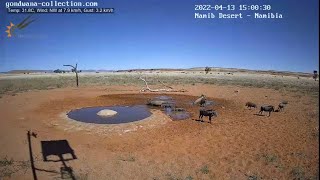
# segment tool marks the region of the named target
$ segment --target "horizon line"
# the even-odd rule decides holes
[[[255,69],[238,68],[224,67],[218,67],[207,66],[203,67],[199,67],[181,68],[140,68],[122,69],[113,69],[115,70],[109,69],[80,69],[78,70],[85,71],[127,71],[132,70],[136,71],[143,70],[183,70],[190,70],[195,69],[208,67],[214,69],[223,69],[227,70],[230,69],[234,70],[251,71],[271,72],[293,73],[300,73],[309,74],[313,74],[313,72],[312,71],[308,72],[298,71],[280,70],[276,70],[268,69],[269,70]],[[55,69],[11,69],[13,70],[4,71],[0,72],[1,73],[7,73],[15,71],[52,71],[57,70]],[[62,68],[57,68],[57,69],[62,70],[65,70]],[[318,71],[317,69],[316,71]]]

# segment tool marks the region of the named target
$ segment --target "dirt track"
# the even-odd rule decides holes
[[[60,172],[61,162],[43,162],[41,153],[40,142],[43,141],[63,139],[67,140],[75,152],[77,159],[66,163],[72,167],[77,178],[90,179],[245,179],[256,176],[265,179],[292,179],[297,176],[312,177],[316,178],[318,171],[319,150],[318,143],[318,113],[316,101],[306,96],[300,96],[290,93],[282,94],[274,90],[255,88],[243,88],[231,86],[197,85],[196,86],[184,86],[188,91],[185,96],[173,95],[176,100],[193,100],[196,95],[204,94],[221,104],[215,107],[219,115],[212,124],[195,121],[198,115],[196,107],[185,107],[194,114],[190,119],[183,121],[172,121],[159,112],[155,112],[150,120],[131,125],[119,125],[115,131],[97,130],[104,127],[92,126],[88,127],[74,124],[63,118],[60,114],[75,108],[100,105],[127,105],[143,103],[148,96],[144,94],[126,95],[137,93],[140,88],[128,86],[124,87],[112,86],[107,88],[69,88],[21,93],[15,96],[5,96],[0,99],[1,126],[0,131],[0,157],[12,158],[16,161],[29,161],[29,155],[27,137],[27,129],[38,133],[38,138],[31,138],[36,168]],[[253,115],[260,110],[249,110],[244,107],[245,101],[253,101],[259,105],[264,104],[276,105],[282,100],[288,100],[289,104],[283,112],[272,113],[270,117]],[[11,179],[32,179],[31,167],[24,172],[20,171],[12,174]],[[53,179],[62,176],[58,173],[46,172],[37,170],[38,179]]]

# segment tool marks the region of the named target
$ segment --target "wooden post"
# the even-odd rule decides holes
[[[76,74],[76,82],[77,88],[79,86],[78,73],[77,66],[77,62],[75,66],[69,65],[62,65],[64,66],[68,66],[72,67]]]
[[[76,62],[75,70],[76,76],[76,80],[77,88],[79,85],[78,81],[79,83],[78,76],[77,64]]]
[[[36,169],[34,165],[34,162],[32,150],[31,139],[31,134],[29,130],[27,134],[28,137],[29,151],[31,166],[34,180],[37,180]]]

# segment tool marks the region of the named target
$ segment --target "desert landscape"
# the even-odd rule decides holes
[[[194,68],[176,70],[160,69],[128,70],[109,72],[79,72],[79,87],[75,86],[75,73],[32,72],[14,72],[0,74],[0,179],[36,179],[56,179],[152,179],[156,180],[177,179],[181,180],[204,179],[235,179],[239,180],[278,179],[319,179],[319,81],[312,78],[312,74],[300,73],[213,68],[210,72],[205,73],[204,68]],[[162,107],[147,107],[151,115],[138,121],[115,124],[101,124],[81,122],[68,117],[68,113],[74,110],[89,107],[130,107],[138,105],[146,105],[150,100],[164,95],[175,100],[176,106],[188,112],[190,116],[184,119],[176,120],[167,115]],[[203,123],[199,118],[200,105],[191,103],[204,94],[207,100],[214,103],[205,108],[212,109],[217,113],[217,117],[213,117],[210,124],[207,116],[203,117]],[[265,112],[259,113],[261,105],[273,105],[276,110],[269,115]],[[151,92],[147,90],[140,91],[147,86],[143,80],[147,81],[149,87],[155,90],[163,89],[164,84],[167,91]],[[288,102],[283,110],[277,110],[278,104],[284,101]],[[258,108],[249,108],[244,105],[248,102],[254,102]],[[57,151],[62,152],[58,156]]]

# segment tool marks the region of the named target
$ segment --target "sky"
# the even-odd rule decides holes
[[[45,70],[64,69],[63,64],[78,64],[79,69],[86,70],[95,69],[114,70],[144,68],[187,68],[208,66],[213,67],[240,68],[258,70],[270,70],[304,72],[312,72],[319,69],[319,0],[301,1],[297,0],[183,0],[91,0],[98,2],[100,8],[114,8],[116,13],[110,14],[33,14],[32,18],[37,20],[22,30],[18,31],[16,36],[9,38],[5,32],[7,27],[10,23],[17,24],[29,15],[27,14],[10,14],[6,12],[6,2],[19,2],[16,0],[1,0],[0,5],[0,72],[19,69]],[[208,13],[204,11],[195,11],[195,4],[209,4],[236,5],[236,9],[241,4],[269,4],[272,8],[270,12],[283,14],[283,19],[256,19],[252,18],[236,19],[194,19],[195,13]],[[234,11],[220,11],[224,13],[240,13],[239,9]],[[254,14],[255,11],[242,11],[243,14]],[[210,11],[216,15],[219,11]],[[90,1],[78,0],[84,2]]]

